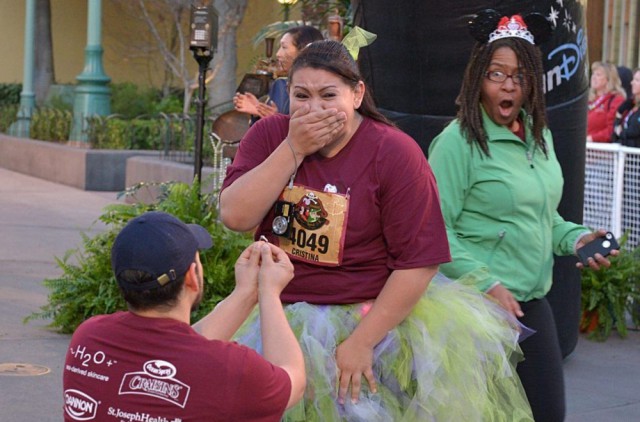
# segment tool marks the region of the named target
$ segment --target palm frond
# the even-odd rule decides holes
[[[277,39],[288,30],[295,27],[302,26],[305,24],[304,21],[298,20],[292,20],[288,21],[281,21],[272,23],[260,29],[260,31],[254,36],[252,40],[254,48],[256,48],[267,38],[273,38]]]

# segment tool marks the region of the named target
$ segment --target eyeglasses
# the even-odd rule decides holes
[[[513,82],[518,85],[524,85],[526,77],[523,73],[517,73],[509,75],[504,72],[497,70],[492,71],[487,71],[485,75],[491,82],[501,83],[506,82],[507,78],[511,78]]]

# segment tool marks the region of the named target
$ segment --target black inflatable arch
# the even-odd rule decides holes
[[[470,16],[484,8],[496,9],[505,15],[520,13],[539,12],[550,20],[555,30],[551,39],[540,45],[543,55],[545,73],[544,77],[549,123],[554,136],[556,152],[563,169],[565,182],[563,199],[558,210],[565,219],[582,222],[588,72],[587,49],[583,6],[576,0],[453,1],[437,0],[353,0],[354,23],[378,35],[377,40],[370,46],[361,50],[359,64],[379,107],[419,143],[425,154],[431,141],[456,114],[455,99],[459,91],[460,83],[474,41],[468,33],[467,23]],[[556,258],[554,273],[554,285],[548,297],[552,305],[564,357],[572,352],[577,342],[580,311],[580,275],[575,266],[575,258]]]

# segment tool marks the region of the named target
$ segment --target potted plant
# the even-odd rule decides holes
[[[620,240],[620,255],[610,258],[612,264],[610,268],[602,268],[596,272],[590,269],[583,269],[581,286],[582,312],[580,330],[588,334],[589,338],[601,341],[607,340],[614,326],[618,334],[623,338],[627,336],[627,315],[631,315],[632,323],[636,326],[640,325],[640,266],[640,246],[633,249],[625,248],[628,238],[628,232]]]

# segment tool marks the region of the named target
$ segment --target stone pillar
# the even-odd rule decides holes
[[[86,131],[87,127],[86,118],[96,115],[107,116],[110,112],[110,90],[109,85],[110,79],[104,72],[102,62],[103,49],[101,45],[101,0],[88,0],[88,6],[87,45],[85,49],[85,63],[83,71],[77,78],[78,84],[75,90],[73,117],[73,126],[69,141],[76,141],[86,145],[88,138]]]

